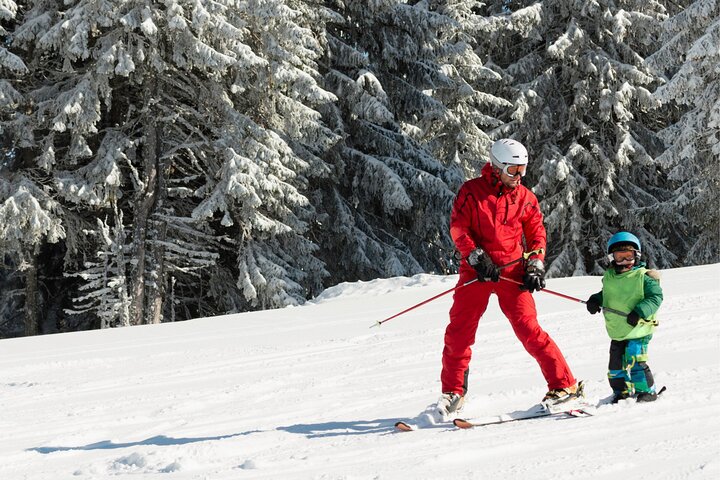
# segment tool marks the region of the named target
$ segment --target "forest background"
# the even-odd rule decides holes
[[[0,1],[0,337],[173,321],[298,304],[339,282],[429,273],[455,274],[457,267],[447,223],[454,195],[463,181],[478,175],[493,141],[507,136],[521,141],[530,151],[529,174],[522,180],[540,199],[548,232],[547,275],[557,277],[601,273],[607,237],[623,228],[641,237],[645,256],[657,269],[720,262],[720,2],[623,0],[493,1],[116,0]]]

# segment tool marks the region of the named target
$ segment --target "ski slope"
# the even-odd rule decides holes
[[[375,328],[368,328],[376,322],[452,287],[458,278],[427,275],[337,285],[304,306],[149,326],[0,340],[0,480],[131,479],[556,479],[720,479],[720,264],[662,271],[665,301],[659,312],[660,326],[650,346],[650,364],[658,385],[666,385],[669,391],[655,404],[626,403],[601,406],[593,418],[547,418],[461,431],[444,426],[403,433],[392,430],[397,419],[411,419],[437,400],[443,335],[452,296],[448,295]],[[464,417],[485,416],[525,409],[538,402],[547,389],[538,367],[516,339],[493,299],[478,329]],[[576,376],[585,380],[588,398],[597,401],[611,394],[605,376],[609,344],[601,315],[589,316],[584,305],[541,292],[535,294],[541,323],[559,344]],[[584,299],[600,289],[600,277],[549,279],[547,288]]]

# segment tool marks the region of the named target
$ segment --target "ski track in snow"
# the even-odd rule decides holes
[[[650,364],[658,385],[669,389],[655,404],[602,405],[591,418],[547,418],[465,430],[443,425],[397,434],[392,425],[399,419],[411,420],[437,400],[442,343],[451,294],[370,330],[370,325],[453,286],[457,277],[418,276],[337,285],[304,306],[152,326],[3,340],[0,344],[0,479],[257,479],[266,478],[351,479],[399,478],[420,479],[555,479],[587,478],[720,479],[720,316],[720,268],[720,264],[663,271],[664,302],[660,312],[661,324],[650,346]],[[536,365],[516,339],[493,300],[477,332],[464,417],[491,416],[530,408],[547,389]],[[576,377],[585,380],[588,399],[596,403],[610,395],[606,374],[609,343],[601,315],[590,316],[582,305],[540,292],[535,295],[541,323],[563,350]],[[549,280],[548,288],[584,299],[601,288],[599,276]]]

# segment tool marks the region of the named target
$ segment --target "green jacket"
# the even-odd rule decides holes
[[[614,340],[623,340],[640,338],[652,334],[657,325],[656,314],[663,300],[663,295],[659,281],[660,277],[657,271],[645,268],[645,264],[641,263],[630,271],[620,274],[616,273],[614,268],[607,269],[602,280],[603,286],[602,291],[591,296],[590,300],[606,307],[624,312],[635,311],[641,319],[634,328],[626,322],[626,317],[604,310],[605,323],[608,334]]]

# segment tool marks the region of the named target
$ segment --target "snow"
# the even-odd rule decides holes
[[[664,270],[662,283],[666,298],[659,315],[661,324],[650,346],[650,362],[658,385],[666,385],[669,391],[655,404],[602,405],[593,418],[571,419],[547,418],[464,431],[444,426],[397,434],[391,425],[398,419],[412,419],[437,399],[443,334],[451,299],[449,294],[377,327],[371,325],[454,286],[456,277],[426,275],[337,285],[304,306],[156,325],[0,340],[0,479],[33,479],[396,479],[614,479],[618,478],[687,479],[720,479],[720,264]],[[494,301],[479,327],[465,417],[493,415],[530,408],[547,390],[538,368],[516,340]],[[590,316],[581,304],[542,292],[535,294],[541,322],[563,350],[576,376],[585,380],[588,397],[595,402],[609,396],[606,368],[609,343],[600,315]],[[548,289],[584,299],[601,288],[599,276],[548,280]]]

